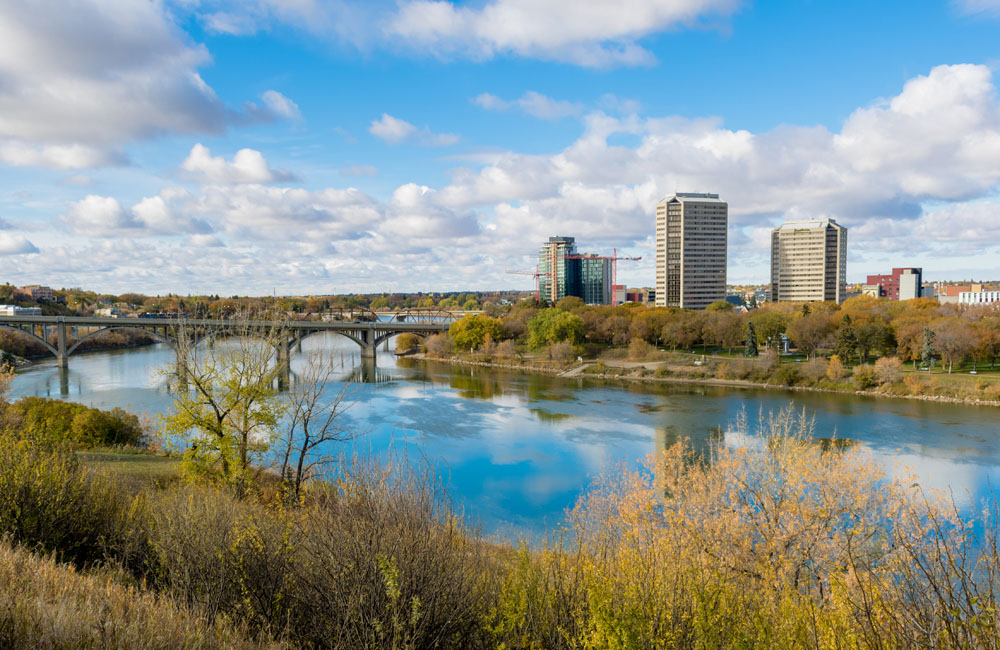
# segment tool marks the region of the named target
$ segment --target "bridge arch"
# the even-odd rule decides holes
[[[59,356],[58,349],[43,338],[38,336],[30,331],[0,323],[0,328],[5,329],[23,334],[35,340],[43,345],[46,349],[50,351],[52,355],[58,358]]]
[[[302,342],[305,339],[315,334],[332,333],[343,336],[351,340],[363,349],[368,346],[363,340],[346,331],[338,330],[312,330],[304,332],[294,338],[292,344],[295,345]]]
[[[139,327],[128,325],[110,326],[101,328],[89,333],[83,337],[76,340],[73,345],[68,348],[66,353],[68,357],[85,341],[102,333],[115,330],[130,330],[142,332],[150,336],[160,342],[165,343],[174,348],[176,347],[176,341],[157,332]]]

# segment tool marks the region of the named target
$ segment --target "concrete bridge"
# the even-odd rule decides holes
[[[0,316],[0,328],[22,332],[39,343],[55,356],[60,369],[68,367],[68,359],[83,342],[103,332],[118,330],[135,330],[144,332],[177,350],[181,339],[196,343],[222,335],[233,335],[248,332],[266,332],[274,338],[278,363],[284,369],[288,368],[290,351],[310,335],[332,332],[345,336],[360,346],[362,359],[375,360],[377,345],[398,334],[410,333],[423,337],[447,331],[450,323],[442,322],[354,322],[230,320],[176,318],[117,318],[95,317],[29,316]]]

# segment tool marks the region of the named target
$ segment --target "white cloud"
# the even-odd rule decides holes
[[[285,182],[294,179],[293,175],[287,171],[271,169],[261,152],[247,148],[237,151],[231,163],[220,156],[213,157],[209,149],[199,143],[193,146],[188,156],[181,164],[181,168],[189,178],[203,183],[224,184]]]
[[[554,120],[572,116],[579,116],[582,112],[582,107],[578,104],[571,102],[553,99],[534,91],[528,91],[517,100],[509,101],[503,99],[489,93],[483,93],[474,98],[473,102],[486,110],[503,111],[516,107],[529,115],[546,120]]]
[[[668,29],[695,24],[706,18],[729,15],[740,7],[740,0],[624,0],[614,3],[598,0],[579,0],[568,9],[566,3],[559,0],[494,0],[481,7],[462,6],[446,0],[412,0],[403,3],[386,27],[388,34],[403,39],[413,46],[444,56],[458,55],[485,58],[506,54],[569,62],[586,66],[631,65],[652,63],[653,55],[638,44],[636,40]]]
[[[1000,15],[1000,0],[955,0],[955,3],[963,13],[972,14],[989,14]]]
[[[897,95],[855,110],[839,129],[786,125],[763,133],[728,128],[720,120],[592,113],[583,117],[584,132],[566,148],[546,154],[496,153],[454,171],[450,183],[438,188],[405,182],[384,201],[353,188],[306,189],[253,183],[205,185],[192,192],[169,188],[129,206],[95,194],[69,207],[61,220],[82,236],[45,245],[53,268],[44,270],[58,283],[134,282],[137,289],[205,290],[246,293],[284,286],[302,291],[361,290],[527,286],[531,280],[504,276],[503,269],[529,266],[539,243],[552,234],[574,234],[582,250],[607,251],[614,246],[645,257],[640,264],[622,265],[618,274],[627,284],[650,284],[654,204],[664,195],[676,191],[718,191],[731,207],[730,277],[741,281],[767,278],[767,238],[770,227],[788,217],[833,216],[850,228],[849,274],[856,274],[873,259],[876,270],[893,263],[886,255],[939,272],[979,254],[976,262],[988,269],[1000,252],[1000,102],[988,69],[982,66],[941,66],[906,83]],[[102,252],[99,236],[116,235],[128,245],[123,251],[100,262],[89,258]],[[30,255],[17,265],[22,275],[43,271]],[[151,264],[163,264],[160,279],[146,273]],[[183,284],[165,288],[164,276]],[[207,256],[203,248],[224,242]]]
[[[59,220],[77,234],[92,237],[109,237],[151,235],[176,235],[186,233],[208,233],[212,230],[209,224],[176,208],[189,196],[185,190],[167,188],[160,195],[143,199],[131,207],[124,206],[115,198],[91,194],[72,204]]]
[[[272,90],[268,90],[261,95],[261,99],[268,108],[276,115],[287,119],[298,120],[302,118],[300,110],[297,104],[279,92]]]
[[[0,256],[8,256],[37,253],[40,252],[36,246],[22,235],[17,235],[6,232],[0,232]]]
[[[193,134],[219,134],[230,124],[298,116],[294,103],[273,90],[263,95],[264,106],[248,103],[241,113],[226,106],[200,76],[197,69],[212,62],[206,48],[192,43],[181,33],[158,0],[81,0],[68,4],[59,0],[0,0],[0,161],[9,165],[32,165],[66,169],[124,163],[120,147],[127,142],[170,133]]]
[[[400,144],[412,138],[427,146],[448,146],[456,144],[461,140],[458,135],[446,133],[437,134],[430,131],[427,127],[419,129],[410,123],[383,112],[381,118],[372,121],[368,129],[371,134],[390,144]]]

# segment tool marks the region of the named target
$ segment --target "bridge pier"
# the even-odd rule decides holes
[[[278,372],[278,390],[282,392],[288,390],[290,381],[290,342],[286,339],[284,339],[277,344],[277,353],[276,360]]]
[[[66,324],[62,318],[59,318],[56,328],[57,332],[57,366],[63,369],[68,368],[67,337],[67,329]]]

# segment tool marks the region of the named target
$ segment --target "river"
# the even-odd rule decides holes
[[[643,457],[684,435],[699,445],[718,435],[738,438],[728,430],[742,409],[751,416],[793,404],[815,416],[815,436],[856,440],[892,473],[917,472],[927,485],[951,489],[961,504],[984,497],[1000,475],[1000,409],[898,399],[876,399],[851,395],[672,384],[629,384],[588,379],[566,379],[395,358],[389,351],[380,349],[376,367],[362,366],[355,343],[333,334],[310,337],[293,358],[293,374],[310,352],[323,350],[344,363],[340,379],[352,382],[354,404],[346,413],[349,428],[365,434],[354,443],[380,454],[389,447],[412,458],[426,457],[441,470],[458,505],[488,532],[509,536],[535,536],[554,526],[596,475],[623,466],[636,468]],[[164,345],[71,356],[69,371],[60,371],[53,362],[42,362],[21,371],[14,381],[14,396],[34,395],[71,400],[102,408],[117,406],[153,414],[167,412],[172,402],[162,371],[173,363],[173,352]],[[343,384],[329,386],[331,392],[341,390]]]

